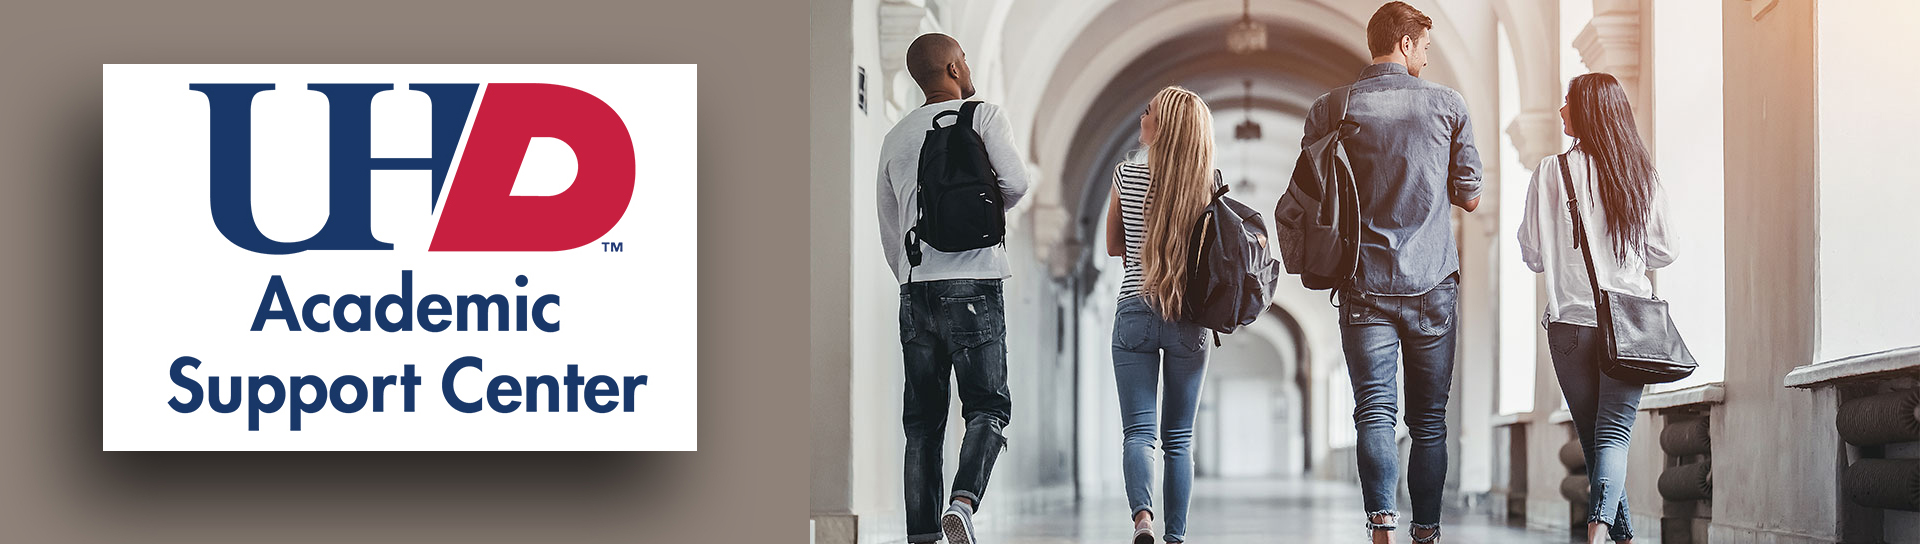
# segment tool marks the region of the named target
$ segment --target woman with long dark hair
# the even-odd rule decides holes
[[[1159,443],[1163,453],[1165,541],[1183,542],[1193,468],[1189,450],[1208,355],[1207,330],[1182,316],[1190,232],[1211,199],[1214,182],[1212,120],[1209,109],[1197,95],[1180,87],[1168,87],[1155,94],[1140,118],[1140,142],[1148,148],[1146,164],[1127,162],[1116,166],[1106,232],[1108,255],[1122,257],[1125,271],[1116,312],[1112,344],[1114,369],[1123,425],[1123,475],[1134,526],[1132,543],[1153,544],[1152,522],[1156,514],[1151,499],[1151,453],[1156,439],[1156,401],[1159,397]]]
[[[1545,158],[1535,170],[1528,192],[1525,214],[1518,233],[1523,258],[1532,271],[1545,273],[1548,297],[1543,319],[1555,368],[1585,455],[1590,485],[1588,531],[1590,542],[1631,542],[1630,513],[1624,491],[1628,446],[1643,386],[1616,380],[1600,372],[1596,351],[1601,341],[1588,274],[1577,240],[1590,241],[1595,274],[1602,289],[1646,297],[1654,294],[1646,270],[1669,265],[1675,258],[1668,240],[1665,194],[1637,130],[1625,92],[1613,75],[1591,72],[1572,79],[1561,114],[1564,132],[1575,139],[1574,147],[1562,155]],[[1560,161],[1565,161],[1585,229],[1583,236],[1574,233]]]

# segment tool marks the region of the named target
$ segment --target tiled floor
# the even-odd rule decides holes
[[[1308,481],[1198,481],[1189,510],[1187,541],[1196,544],[1365,543],[1360,497],[1356,486]],[[977,520],[980,541],[989,544],[1127,543],[1131,527],[1128,521],[1128,508],[1123,497],[1085,502],[1073,509],[1052,512],[1006,513],[984,512]],[[1530,531],[1505,526],[1486,517],[1450,513],[1443,517],[1444,542],[1489,544],[1567,542],[1564,533]],[[1398,541],[1407,542],[1404,523]]]

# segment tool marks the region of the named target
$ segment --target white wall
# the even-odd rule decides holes
[[[1818,203],[1818,224],[1818,331],[1815,362],[1920,344],[1920,284],[1913,280],[1920,267],[1920,233],[1912,219],[1920,202],[1920,170],[1908,162],[1916,156],[1914,127],[1920,127],[1920,106],[1907,91],[1920,87],[1920,72],[1888,65],[1889,54],[1896,55],[1911,33],[1911,21],[1920,20],[1920,2],[1827,2],[1817,4],[1818,120]]]
[[[1644,49],[1652,54],[1650,71],[1652,99],[1644,107],[1651,107],[1651,150],[1667,194],[1676,263],[1655,273],[1658,295],[1670,301],[1674,319],[1701,367],[1687,380],[1656,386],[1655,390],[1670,390],[1723,380],[1725,363],[1725,217],[1722,40],[1719,6],[1705,2],[1660,2],[1647,5],[1648,43]]]

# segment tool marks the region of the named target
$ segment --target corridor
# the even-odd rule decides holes
[[[1354,510],[1361,503],[1357,487],[1348,484],[1296,479],[1285,480],[1197,479],[1189,513],[1188,541],[1200,544],[1336,543],[1365,541],[1365,533],[1355,521]],[[1123,497],[1084,500],[1068,508],[1030,512],[1005,513],[988,510],[975,520],[983,541],[999,544],[1036,544],[1127,543],[1131,531],[1126,519],[1128,508]],[[1489,544],[1534,544],[1570,540],[1551,531],[1531,531],[1499,524],[1486,515],[1467,515],[1449,511],[1443,532],[1450,541]]]
[[[1889,86],[1920,89],[1920,71],[1884,68],[1889,37],[1909,34],[1920,2],[1898,0],[1408,0],[1432,19],[1430,62],[1418,77],[1458,92],[1469,116],[1484,189],[1477,210],[1450,209],[1459,267],[1452,380],[1446,419],[1443,523],[1451,542],[1559,542],[1585,523],[1588,478],[1541,322],[1550,287],[1521,260],[1516,236],[1536,167],[1572,146],[1559,112],[1572,77],[1602,71],[1618,80],[1668,204],[1675,262],[1647,274],[1700,367],[1688,379],[1646,387],[1635,413],[1623,484],[1639,543],[1920,543],[1920,488],[1886,484],[1920,480],[1920,356],[1920,253],[1887,249],[1920,247],[1910,219],[1920,200],[1920,171],[1887,158],[1910,156],[1920,102],[1887,100]],[[1385,0],[812,0],[810,100],[812,516],[818,543],[904,544],[901,289],[882,252],[875,173],[884,136],[926,99],[905,67],[908,43],[926,33],[945,33],[962,45],[978,99],[998,106],[1031,185],[1006,218],[1004,310],[1011,413],[981,527],[992,543],[1124,541],[1121,431],[1111,340],[1123,265],[1104,250],[1115,164],[1141,159],[1140,112],[1156,91],[1175,84],[1199,94],[1213,114],[1214,163],[1235,199],[1266,215],[1289,186],[1307,113],[1318,96],[1354,81],[1372,62],[1365,27]],[[1360,542],[1354,401],[1335,307],[1289,274],[1262,315],[1211,351],[1196,411],[1192,455],[1200,487],[1188,529],[1195,542]],[[948,460],[958,453],[961,425],[948,425]],[[1405,463],[1410,433],[1396,429]]]

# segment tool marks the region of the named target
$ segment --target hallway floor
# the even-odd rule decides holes
[[[1197,480],[1189,512],[1187,541],[1197,544],[1228,544],[1289,542],[1342,544],[1365,542],[1359,491],[1355,485],[1313,481],[1237,481]],[[1080,504],[1076,509],[1045,512],[996,514],[991,508],[976,520],[980,539],[988,544],[1012,544],[1125,543],[1130,533],[1125,499],[1119,496]],[[1444,541],[1492,544],[1566,542],[1564,533],[1525,530],[1506,526],[1484,515],[1466,516],[1450,513],[1443,517]],[[1408,542],[1404,523],[1399,532],[1399,542]]]

